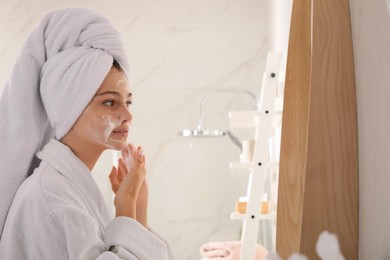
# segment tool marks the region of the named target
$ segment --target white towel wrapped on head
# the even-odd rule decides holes
[[[27,39],[15,63],[0,99],[0,236],[3,229],[6,216],[16,191],[23,180],[30,174],[37,163],[35,155],[50,138],[54,137],[59,140],[67,133],[86,107],[101,84],[112,66],[114,59],[118,62],[127,76],[128,70],[128,62],[119,33],[105,17],[94,11],[84,8],[65,8],[49,12],[37,25]]]

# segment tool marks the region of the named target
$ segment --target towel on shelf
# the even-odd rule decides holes
[[[202,260],[240,260],[241,245],[241,241],[227,241],[225,242],[210,242],[202,245],[200,249],[202,258]],[[255,260],[263,260],[267,256],[268,252],[264,247],[259,244],[256,244],[255,253]]]
[[[67,133],[86,107],[97,90],[100,86],[111,67],[114,59],[118,62],[127,76],[128,72],[128,61],[119,32],[113,26],[110,21],[100,14],[87,8],[65,8],[51,11],[43,17],[27,38],[15,63],[0,99],[0,239],[7,214],[15,194],[22,181],[29,175],[39,162],[35,155],[50,139],[54,137],[59,140]]]

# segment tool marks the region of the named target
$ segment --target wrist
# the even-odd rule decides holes
[[[116,211],[116,217],[123,216],[129,217],[135,219],[137,218],[136,202],[136,198],[123,198],[116,196],[114,200],[114,204]]]
[[[143,207],[139,207],[137,204],[136,213],[136,220],[140,223],[145,227],[147,227],[147,206]]]

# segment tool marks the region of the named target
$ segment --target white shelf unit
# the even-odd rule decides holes
[[[273,221],[275,228],[273,234],[276,234],[276,212],[274,207],[270,206],[270,210],[268,214],[261,214],[260,209],[262,200],[265,190],[265,184],[266,180],[277,181],[272,176],[273,173],[278,173],[278,162],[271,161],[270,144],[275,133],[275,128],[281,124],[282,111],[275,111],[276,99],[284,91],[281,91],[278,79],[282,57],[282,53],[268,53],[267,60],[266,69],[264,73],[259,102],[259,107],[257,111],[237,111],[229,113],[230,128],[255,128],[255,143],[253,162],[231,162],[230,165],[231,170],[236,173],[249,174],[246,197],[247,201],[246,214],[240,214],[236,212],[231,214],[231,219],[243,221],[243,226],[241,238],[241,251],[240,260],[247,260],[254,259],[256,246],[258,240],[259,224],[260,221]],[[277,196],[277,194],[268,194],[271,196]]]

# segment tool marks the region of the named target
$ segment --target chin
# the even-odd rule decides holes
[[[109,142],[109,144],[107,146],[108,150],[109,149],[120,151],[126,148],[127,144],[127,142],[125,141],[121,142]]]

